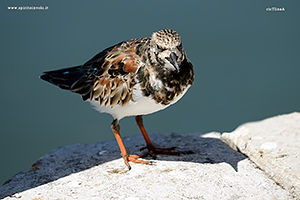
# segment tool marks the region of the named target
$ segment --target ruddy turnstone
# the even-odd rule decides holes
[[[140,159],[138,159],[150,154],[154,159],[156,154],[166,154],[177,155],[180,153],[173,151],[175,148],[155,148],[148,135],[143,125],[142,115],[149,114],[164,109],[178,101],[186,92],[192,84],[194,79],[194,70],[192,65],[187,57],[179,36],[174,30],[167,29],[152,33],[152,37],[133,39],[121,42],[104,50],[96,55],[84,64],[79,66],[52,71],[45,72],[40,78],[61,88],[67,90],[80,94],[84,101],[89,101],[94,108],[100,112],[109,113],[114,119],[111,125],[111,128],[116,138],[126,165],[131,168],[129,162],[142,163],[146,164],[150,162]],[[149,152],[148,154],[134,155],[128,154],[120,136],[120,129],[119,120],[128,116],[134,116],[137,124],[146,142],[146,147]]]

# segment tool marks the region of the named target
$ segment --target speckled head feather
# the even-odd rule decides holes
[[[176,31],[169,29],[165,29],[153,33],[152,36],[152,40],[158,45],[162,48],[168,49],[169,48],[173,48],[180,45],[181,43],[180,37]]]
[[[158,31],[152,34],[151,40],[150,42],[149,59],[152,65],[160,66],[162,68],[168,71],[174,71],[178,72],[180,71],[180,67],[179,67],[181,63],[185,58],[185,53],[181,43],[180,37],[175,30],[165,29],[164,30]]]

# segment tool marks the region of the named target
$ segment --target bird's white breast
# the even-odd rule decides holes
[[[170,104],[166,105],[161,104],[157,103],[149,96],[143,96],[141,89],[140,91],[140,86],[141,85],[137,84],[134,86],[134,90],[132,98],[134,100],[130,100],[126,106],[116,105],[116,106],[112,108],[110,106],[104,107],[106,106],[100,106],[99,102],[95,100],[91,101],[91,104],[93,108],[102,113],[107,113],[112,115],[114,119],[121,119],[128,116],[145,115],[153,113],[162,110],[175,103],[183,96],[190,86],[190,85],[180,94],[174,98],[174,99]]]

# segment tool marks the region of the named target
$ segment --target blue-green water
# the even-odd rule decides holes
[[[299,4],[297,0],[287,1],[266,0],[262,1],[165,1],[77,1],[14,1],[2,0],[0,4],[0,25],[1,30],[0,49],[1,124],[0,129],[0,179],[1,183],[17,172],[26,169],[40,157],[56,147],[78,143],[94,143],[114,138],[109,127],[112,119],[109,115],[97,113],[77,95],[60,89],[40,80],[39,76],[42,72],[82,64],[105,48],[126,39],[149,36],[155,31],[166,28],[172,28],[180,34],[186,51],[195,68],[196,76],[194,84],[181,101],[163,111],[143,117],[148,132],[181,133],[206,132],[211,131],[228,132],[245,122],[259,120],[271,116],[300,110],[300,77],[300,47]],[[133,117],[120,120],[122,136],[140,134]],[[17,10],[9,10],[7,6],[48,6],[48,10],[41,11]],[[285,12],[268,12],[265,8],[272,7],[285,8]]]

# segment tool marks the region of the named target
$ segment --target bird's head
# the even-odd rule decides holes
[[[150,56],[151,62],[160,66],[164,68],[165,70],[179,72],[180,70],[180,66],[181,62],[185,59],[185,53],[181,43],[180,37],[176,31],[169,29],[163,29],[165,30],[158,31],[153,33],[151,38],[150,47]]]

